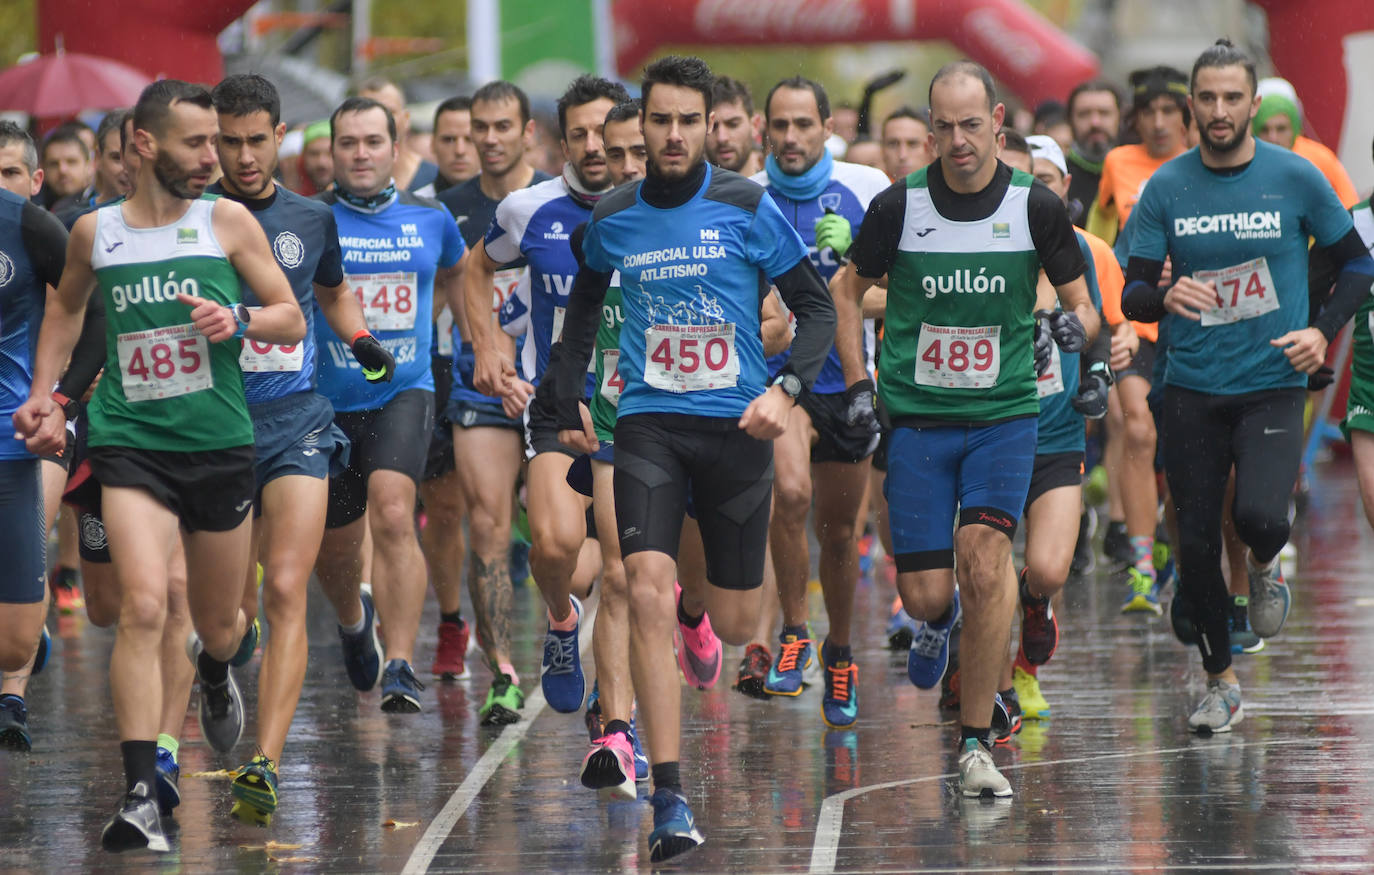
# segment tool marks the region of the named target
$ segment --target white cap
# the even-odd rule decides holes
[[[1025,138],[1033,158],[1039,157],[1050,161],[1064,176],[1068,175],[1067,165],[1060,145],[1052,138],[1046,135],[1032,135]]]
[[[1301,106],[1294,87],[1288,80],[1278,77],[1261,78],[1257,84],[1257,96],[1263,98],[1272,94],[1276,94],[1285,97],[1296,105]]]

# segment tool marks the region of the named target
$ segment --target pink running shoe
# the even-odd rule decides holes
[[[715,685],[720,675],[723,659],[723,645],[711,627],[709,616],[704,614],[696,628],[692,628],[679,621],[676,637],[678,663],[688,684],[702,690],[710,689]],[[680,605],[682,596],[681,586],[675,582],[676,605]]]
[[[637,798],[635,765],[633,748],[625,733],[615,732],[599,738],[592,742],[592,748],[583,760],[580,777],[583,786],[617,798],[632,799]]]

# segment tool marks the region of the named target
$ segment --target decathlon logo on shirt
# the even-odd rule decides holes
[[[1276,239],[1282,237],[1281,214],[1277,211],[1257,211],[1246,213],[1234,213],[1175,218],[1175,237],[1219,233],[1232,233],[1237,240],[1263,239]]]

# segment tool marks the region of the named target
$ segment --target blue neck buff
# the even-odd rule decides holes
[[[765,169],[770,184],[784,195],[793,200],[800,201],[810,200],[819,196],[829,184],[833,169],[833,159],[828,149],[824,149],[821,157],[810,169],[799,175],[790,175],[783,171],[771,153],[766,158]]]
[[[393,180],[383,190],[369,197],[362,197],[352,193],[336,182],[334,187],[338,200],[351,208],[360,212],[375,214],[380,212],[390,205],[397,197],[397,190]]]

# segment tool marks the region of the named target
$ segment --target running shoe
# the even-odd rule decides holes
[[[479,712],[480,723],[485,726],[508,725],[516,723],[521,719],[519,712],[524,707],[525,699],[523,692],[512,680],[508,674],[501,673],[494,678],[484,704]]]
[[[1082,576],[1089,574],[1096,568],[1096,557],[1093,545],[1093,538],[1097,524],[1097,514],[1095,508],[1088,505],[1080,516],[1079,533],[1070,567],[1071,574]]]
[[[259,644],[261,635],[261,628],[259,619],[255,617],[250,624],[240,642],[239,648],[231,658],[229,664],[235,667],[243,667],[250,662]]]
[[[829,642],[822,642],[821,654],[824,671],[824,693],[821,703],[823,722],[831,729],[851,729],[857,721],[857,667],[851,659],[832,660],[827,652]]]
[[[758,698],[768,698],[764,688],[772,665],[772,656],[767,647],[757,643],[752,643],[747,646],[739,667],[735,689],[745,694]]]
[[[438,628],[438,642],[431,671],[434,677],[446,680],[463,679],[470,677],[470,671],[464,662],[470,635],[470,628],[466,621],[461,620],[457,622],[440,622]]]
[[[1189,728],[1200,734],[1222,733],[1228,732],[1244,718],[1240,687],[1226,682],[1220,679],[1210,679],[1207,683],[1207,694],[1188,719]]]
[[[1103,554],[1114,563],[1123,566],[1129,566],[1133,561],[1133,555],[1129,537],[1124,522],[1109,521],[1104,534],[1102,546]]]
[[[968,797],[989,797],[1006,798],[1012,795],[1011,787],[1008,781],[997,769],[988,749],[976,739],[970,738],[964,740],[958,763],[962,796]]]
[[[1049,597],[1038,598],[1031,595],[1026,583],[1027,574],[1024,568],[1020,574],[1018,591],[1021,610],[1021,647],[1027,661],[1033,665],[1042,665],[1048,662],[1057,647],[1059,631]]]
[[[906,612],[899,595],[894,601],[892,607],[892,612],[885,631],[887,637],[889,649],[896,651],[908,651],[920,624]]]
[[[939,684],[949,662],[950,648],[950,638],[961,617],[961,607],[959,594],[956,588],[950,612],[950,618],[943,627],[929,622],[921,623],[908,653],[907,666],[908,676],[912,684],[921,689],[932,689]]]
[[[1281,559],[1276,558],[1267,570],[1247,563],[1249,586],[1249,618],[1251,629],[1261,638],[1270,638],[1279,634],[1289,612],[1291,604],[1291,594],[1283,576]]]
[[[225,662],[225,680],[213,685],[201,675],[199,661],[204,646],[193,629],[188,637],[186,650],[196,671],[201,690],[198,718],[202,735],[212,748],[222,753],[232,750],[241,737],[245,719],[241,694],[229,664]]]
[[[102,831],[101,842],[105,850],[119,852],[127,850],[146,849],[157,852],[168,852],[170,848],[161,827],[159,810],[146,783],[140,781],[122,798],[120,807]]]
[[[995,693],[991,723],[991,733],[995,744],[1006,744],[1021,729],[1022,719],[1021,707],[1015,696],[1013,686],[1013,691],[1009,697],[999,693]]]
[[[602,711],[599,700],[599,680],[593,682],[592,688],[588,695],[585,708],[584,721],[589,734],[589,741],[593,743],[599,738],[605,735]]]
[[[27,752],[31,750],[31,736],[28,730],[26,705],[22,697],[11,694],[2,694],[0,698],[0,747],[16,751]]]
[[[548,705],[554,710],[561,713],[573,713],[581,707],[585,696],[585,682],[581,667],[578,636],[582,611],[581,603],[576,597],[569,595],[570,601],[578,623],[572,630],[560,631],[547,627],[541,671],[541,687]]]
[[[1162,608],[1155,590],[1155,579],[1132,565],[1127,567],[1126,572],[1130,590],[1128,598],[1121,608],[1122,613],[1140,612],[1152,614],[1156,616],[1162,615]]]
[[[717,683],[723,662],[723,645],[711,627],[709,615],[704,612],[697,626],[693,628],[680,621],[681,611],[682,588],[675,582],[676,600],[679,616],[676,637],[676,649],[679,666],[688,684],[700,690],[710,689]]]
[[[179,791],[179,765],[169,750],[159,745],[156,750],[156,795],[161,816],[172,816],[173,809],[179,806],[181,799]]]
[[[419,693],[426,688],[415,675],[408,661],[399,658],[390,660],[387,664],[382,679],[381,710],[390,713],[417,713],[421,711]]]
[[[1265,640],[1254,633],[1249,624],[1248,610],[1249,600],[1247,596],[1232,595],[1232,610],[1230,616],[1230,634],[1231,650],[1233,654],[1254,654],[1265,648]]]
[[[874,548],[878,541],[873,531],[869,530],[863,533],[858,542],[859,569],[861,577],[867,577],[871,572],[873,566]]]
[[[803,677],[804,671],[813,663],[814,656],[811,638],[801,638],[792,634],[785,634],[780,637],[780,649],[776,662],[771,665],[764,687],[764,693],[775,696],[798,696],[805,685]]]
[[[650,855],[651,862],[659,862],[675,857],[704,843],[704,838],[696,828],[693,813],[685,798],[681,794],[665,788],[657,790],[650,799],[653,810],[654,828],[649,837]]]
[[[356,634],[348,632],[340,625],[339,632],[348,676],[355,689],[365,692],[374,688],[381,680],[383,670],[382,649],[378,634],[378,624],[374,602],[370,592],[363,590],[360,594],[363,616],[363,629]]]
[[[635,763],[632,743],[627,733],[616,731],[592,741],[592,748],[584,758],[581,768],[580,779],[583,786],[593,790],[603,791],[612,798],[633,799],[637,797]]]
[[[629,734],[634,760],[635,781],[640,782],[647,781],[650,775],[650,764],[638,737],[636,719],[632,716],[630,723],[631,729]]]
[[[278,772],[276,764],[259,749],[257,754],[247,763],[240,767],[230,788],[235,802],[230,814],[241,821],[258,825],[268,825],[278,805]]]
[[[1170,603],[1170,620],[1173,632],[1178,640],[1186,646],[1195,646],[1198,642],[1198,634],[1192,618],[1190,607],[1177,586]]]
[[[45,667],[51,652],[51,636],[45,624],[41,630],[39,642],[35,653],[33,665],[30,671],[30,676],[35,676],[41,673]]]
[[[1043,695],[1036,675],[1027,671],[1019,665],[1013,667],[1013,684],[1024,719],[1043,720],[1050,718],[1050,705]]]
[[[78,578],[77,572],[73,569],[65,568],[55,568],[49,583],[54,603],[60,615],[72,615],[85,608],[84,598],[77,582]]]

